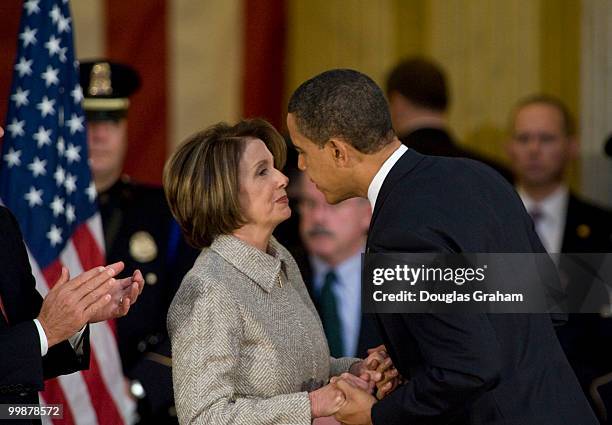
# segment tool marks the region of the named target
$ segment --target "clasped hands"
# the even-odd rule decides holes
[[[374,404],[394,390],[400,382],[400,376],[383,344],[368,350],[368,357],[352,365],[348,373],[345,373],[338,377],[332,377],[329,384],[309,394],[311,402],[311,407],[313,418],[333,415],[339,422],[349,425],[366,425],[371,424],[370,410]]]
[[[118,262],[105,267],[101,266],[85,272],[71,280],[67,269],[63,266],[60,278],[50,290],[44,300],[39,314],[38,319],[45,332],[49,347],[69,338],[80,330],[86,323],[94,323],[124,316],[142,291],[144,286],[144,280],[140,271],[136,270],[130,277],[119,279],[113,278],[124,269],[124,262]]]

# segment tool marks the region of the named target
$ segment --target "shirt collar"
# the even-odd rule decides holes
[[[347,282],[347,276],[351,276],[355,273],[360,276],[361,270],[361,256],[365,249],[360,249],[357,253],[342,262],[334,267],[331,266],[320,258],[316,256],[311,256],[311,265],[313,270],[315,286],[317,291],[320,290],[323,284],[325,275],[331,270],[334,270],[338,279],[338,283],[342,285]]]
[[[518,192],[527,210],[530,214],[534,209],[538,209],[542,213],[544,218],[554,219],[556,221],[566,209],[569,197],[569,191],[566,185],[560,185],[557,189],[545,198],[539,201],[536,201],[527,194],[522,188],[518,187]]]
[[[373,212],[377,198],[385,179],[393,167],[396,163],[408,149],[405,145],[401,144],[393,153],[383,164],[379,170],[374,177],[368,188],[368,198],[371,206]]]
[[[286,269],[288,261],[288,253],[273,236],[270,239],[267,253],[262,251],[232,235],[219,235],[211,244],[210,249],[216,252],[229,263],[256,283],[268,293],[278,283],[281,270],[284,269],[286,275]]]

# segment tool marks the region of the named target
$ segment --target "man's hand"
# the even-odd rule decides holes
[[[333,384],[344,394],[345,400],[342,406],[334,416],[336,420],[347,425],[372,425],[371,416],[371,408],[377,401],[372,395],[361,387],[354,385],[351,380],[341,378],[335,379]]]
[[[81,274],[70,281],[68,269],[63,266],[60,278],[48,293],[43,302],[38,318],[37,318],[43,328],[50,347],[70,337],[83,327],[96,313],[110,303],[111,299],[110,293],[116,282],[113,278],[115,274],[123,269],[123,264],[119,263],[113,267],[97,267]]]
[[[130,307],[136,300],[143,289],[144,285],[144,280],[140,270],[135,270],[131,277],[115,280],[115,281],[110,291],[111,299],[105,306],[97,310],[90,318],[89,322],[94,323],[124,316],[128,313]],[[108,266],[115,269],[115,274],[119,273],[118,265],[121,264],[121,269],[123,269],[123,263],[115,263],[115,264]]]
[[[314,418],[330,416],[336,413],[346,400],[342,392],[333,384],[329,384],[307,394],[309,395],[311,407],[311,417]]]

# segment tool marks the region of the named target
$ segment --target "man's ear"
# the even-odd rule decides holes
[[[330,150],[330,152],[334,161],[338,167],[343,168],[349,165],[351,160],[351,150],[352,146],[346,142],[341,139],[333,138],[327,143],[326,147]]]

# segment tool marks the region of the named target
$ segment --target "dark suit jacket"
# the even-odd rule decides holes
[[[43,391],[45,379],[89,368],[89,332],[87,327],[83,344],[84,356],[78,356],[67,341],[51,347],[45,357],[41,356],[39,335],[33,320],[38,316],[42,303],[42,298],[35,288],[35,281],[32,275],[28,257],[16,219],[6,208],[0,206],[0,269],[0,292],[8,319],[8,324],[4,316],[0,314],[0,403],[15,404],[38,403],[38,391]],[[23,424],[28,422],[21,420],[14,423]]]
[[[596,420],[560,347],[549,314],[387,314],[377,316],[387,348],[400,372],[409,381],[372,407],[373,424],[466,424],[477,425],[596,424]],[[520,199],[512,187],[497,173],[485,165],[471,160],[424,156],[409,149],[390,171],[377,198],[368,239],[369,252],[544,252]]]
[[[612,319],[603,317],[598,314],[570,314],[568,323],[556,329],[563,349],[593,407],[600,417],[602,423],[612,423],[612,375],[602,385],[595,385],[598,378],[612,373]],[[570,194],[567,210],[562,246],[562,253],[612,253],[612,213],[580,199],[573,194]],[[602,407],[607,411],[607,421],[603,420]],[[602,295],[607,296],[605,288]],[[602,405],[596,398],[601,398]]]
[[[375,347],[382,344],[382,338],[380,334],[374,317],[370,314],[362,314],[356,353],[355,357],[363,358],[367,357],[367,349]],[[293,246],[290,250],[297,263],[311,298],[317,309],[319,309],[318,300],[314,293],[313,282],[313,273],[309,259],[303,247],[297,247]]]
[[[138,380],[145,389],[146,397],[139,401],[138,409],[141,423],[177,424],[173,398],[170,343],[166,328],[166,318],[169,306],[185,274],[192,266],[199,252],[186,245],[167,205],[162,188],[135,183],[124,177],[106,191],[99,194],[99,203],[105,237],[107,262],[125,261],[124,275],[130,275],[136,269],[140,269],[145,279],[145,288],[126,316],[117,320],[118,345],[125,375],[131,379]]]
[[[402,143],[422,154],[436,156],[461,157],[473,159],[484,163],[495,169],[511,183],[513,180],[512,173],[505,167],[499,163],[483,156],[473,151],[465,149],[459,145],[449,132],[442,128],[432,128],[422,127],[399,137]]]

